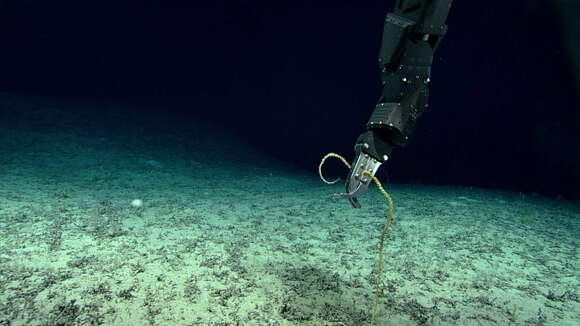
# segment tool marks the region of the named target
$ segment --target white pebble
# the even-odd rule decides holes
[[[132,207],[137,208],[142,208],[143,204],[143,201],[140,199],[134,199],[133,201],[132,199],[131,205]]]

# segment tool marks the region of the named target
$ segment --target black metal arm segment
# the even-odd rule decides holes
[[[357,140],[355,147],[362,148],[362,151],[382,163],[387,160],[395,146],[406,146],[422,113],[427,109],[428,87],[430,80],[430,70],[433,59],[433,55],[447,31],[446,21],[452,0],[398,0],[392,13],[388,13],[385,20],[382,43],[379,55],[379,62],[383,87],[383,92],[363,132]]]

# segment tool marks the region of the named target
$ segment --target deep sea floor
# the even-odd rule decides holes
[[[387,211],[387,202],[374,185],[360,200],[364,207],[355,210],[345,201],[333,202],[329,196],[343,190],[343,184],[328,186],[318,179],[317,166],[308,175],[256,152],[225,134],[212,134],[213,126],[200,126],[186,133],[159,126],[154,129],[139,117],[116,112],[114,106],[104,111],[106,119],[62,109],[62,104],[27,104],[3,94],[0,109],[0,325],[267,325],[358,326],[370,323],[375,284],[374,271],[378,241]],[[394,222],[387,236],[378,325],[580,325],[580,203],[531,195],[472,188],[434,186],[417,184],[386,184],[386,189],[395,201]],[[135,198],[144,202],[140,208],[130,205]]]

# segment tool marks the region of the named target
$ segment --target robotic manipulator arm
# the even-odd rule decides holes
[[[394,11],[386,15],[379,58],[383,88],[382,94],[362,133],[358,138],[354,146],[355,158],[346,181],[346,193],[334,195],[334,198],[347,198],[354,208],[361,208],[357,198],[367,190],[372,178],[362,172],[366,170],[374,176],[380,165],[388,160],[395,146],[406,147],[417,123],[423,112],[427,109],[428,87],[430,80],[430,69],[435,51],[439,45],[447,30],[445,23],[452,0],[396,0]]]

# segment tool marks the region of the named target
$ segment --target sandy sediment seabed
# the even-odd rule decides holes
[[[136,127],[120,128],[130,117],[120,118],[118,130],[109,126],[106,133],[96,125],[79,129],[74,119],[67,126],[53,121],[55,115],[69,116],[64,110],[40,106],[6,119],[19,103],[10,102],[0,128],[0,325],[349,325],[358,326],[370,323],[374,291],[374,270],[379,236],[386,216],[387,202],[374,185],[361,199],[362,209],[353,209],[346,201],[334,202],[328,196],[344,189],[342,185],[327,186],[317,178],[315,167],[310,175],[296,171],[233,142],[205,137],[201,128],[185,142],[177,132],[147,139],[148,130]],[[447,187],[412,184],[392,184],[385,186],[395,201],[395,218],[385,243],[385,262],[378,317],[379,325],[579,325],[580,304],[579,289],[580,203],[537,196],[473,188]],[[143,200],[143,207],[130,206],[133,199]]]

